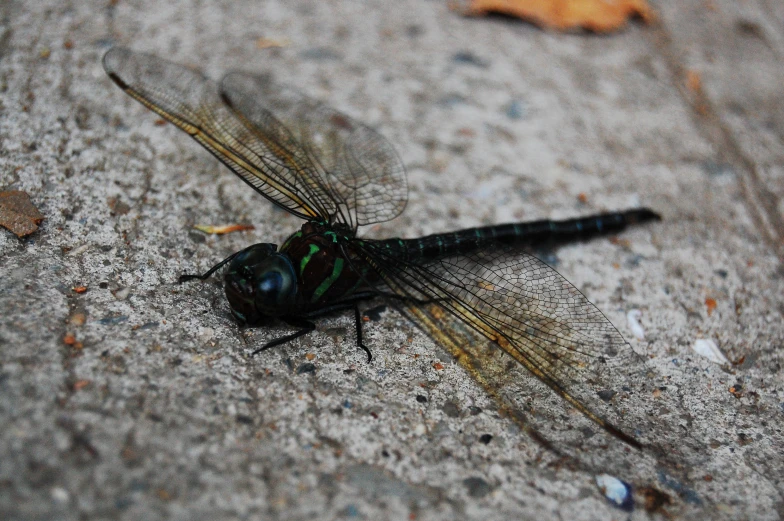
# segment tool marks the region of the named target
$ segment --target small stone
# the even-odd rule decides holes
[[[313,373],[316,371],[316,367],[314,364],[310,363],[305,363],[300,365],[297,369],[297,374]]]
[[[459,415],[459,410],[458,405],[451,401],[449,401],[443,404],[442,409],[447,416],[451,418],[457,418]]]
[[[468,495],[474,498],[480,498],[485,496],[491,491],[491,487],[483,478],[479,477],[470,477],[463,480],[463,484],[465,485],[468,490]]]
[[[602,390],[597,393],[598,395],[603,401],[608,402],[616,395],[616,392],[611,390]]]
[[[65,503],[69,501],[70,497],[69,493],[64,488],[60,487],[53,487],[50,492],[50,494],[53,500],[58,503]]]
[[[630,485],[619,479],[607,474],[601,474],[595,478],[597,485],[610,503],[614,506],[622,510],[628,511],[632,511],[634,506],[634,501]]]

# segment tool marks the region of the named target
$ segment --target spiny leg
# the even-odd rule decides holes
[[[373,291],[354,294],[351,298],[338,302],[305,315],[309,318],[314,318],[332,312],[353,308],[355,313],[355,326],[357,338],[357,346],[361,348],[368,356],[367,363],[372,362],[372,354],[368,347],[364,344],[362,336],[362,319],[358,304],[360,302],[374,298],[380,298],[403,302],[411,304],[422,305],[436,303],[445,299],[438,298],[434,299],[418,299],[393,293],[389,293]]]
[[[197,279],[201,280],[205,280],[210,277],[213,273],[222,267],[233,259],[239,254],[246,250],[241,250],[232,254],[211,268],[203,274],[185,274],[180,276],[178,280],[179,283],[182,283]]]
[[[307,315],[309,317],[314,317],[334,311],[346,309],[356,303],[377,298],[398,301],[411,304],[424,305],[441,302],[447,300],[446,298],[432,298],[420,299],[412,296],[402,295],[395,293],[376,290],[368,291],[359,292],[344,300],[339,301],[329,306],[324,307]]]
[[[368,363],[372,362],[372,355],[370,351],[364,344],[362,340],[362,324],[361,315],[359,310],[358,303],[369,298],[374,298],[378,295],[373,293],[366,294],[358,294],[345,301],[336,303],[305,315],[309,318],[314,318],[329,313],[353,308],[355,313],[355,324],[357,336],[357,346],[364,350],[368,357]]]
[[[421,300],[392,293],[392,294],[381,293],[373,291],[355,294],[350,298],[319,309],[303,316],[309,318],[314,318],[337,311],[353,308],[355,313],[355,326],[357,338],[357,344],[368,356],[368,363],[372,362],[372,354],[368,347],[364,344],[362,336],[362,319],[358,304],[359,302],[373,298],[384,298],[421,305],[440,301],[445,299]],[[315,330],[315,324],[305,318],[288,316],[280,319],[289,325],[301,328],[296,332],[271,341],[252,352],[251,356],[273,347],[286,343]],[[213,271],[221,266],[219,266],[210,270]],[[204,275],[209,276],[209,271]]]
[[[391,293],[386,293],[373,291],[359,293],[344,301],[338,302],[305,315],[309,318],[314,318],[332,312],[353,308],[355,313],[355,326],[357,338],[357,346],[361,348],[368,356],[368,363],[372,362],[372,354],[369,349],[364,343],[362,337],[362,317],[357,303],[374,298],[383,298],[405,302],[420,305],[428,304],[447,299],[437,299],[423,300]]]
[[[196,279],[205,280],[218,270],[241,254],[250,253],[248,254],[253,255],[253,250],[257,250],[261,255],[266,256],[276,251],[276,245],[268,243],[256,243],[232,254],[211,268],[205,274],[188,274],[182,275],[179,279],[179,283],[181,283]]]
[[[412,296],[400,295],[396,293],[390,293],[382,292],[378,294],[379,297],[395,301],[398,301],[409,304],[422,305],[437,303],[448,300],[448,298],[430,298],[420,299]]]
[[[356,334],[357,342],[357,346],[364,350],[368,357],[367,361],[369,364],[372,360],[372,355],[370,351],[364,344],[362,338],[362,323],[361,316],[358,305],[356,304],[354,305],[355,317]]]
[[[315,324],[307,320],[296,317],[281,317],[281,320],[287,324],[301,329],[292,334],[281,337],[271,341],[251,353],[251,357],[259,353],[273,347],[287,343],[299,337],[309,333],[315,330]]]

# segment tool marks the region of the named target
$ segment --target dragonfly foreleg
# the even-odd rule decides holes
[[[205,280],[210,277],[213,273],[222,267],[233,259],[239,254],[246,250],[241,250],[232,254],[218,263],[203,274],[185,274],[180,276],[177,283],[182,283],[197,279],[201,280]]]
[[[445,299],[418,299],[413,297],[376,291],[368,291],[358,293],[342,301],[336,302],[300,316],[281,317],[282,321],[292,326],[302,328],[296,332],[271,341],[252,352],[252,356],[270,348],[281,345],[313,331],[316,325],[307,319],[315,318],[331,313],[354,308],[355,315],[355,324],[357,344],[367,355],[368,364],[372,361],[372,353],[363,341],[362,326],[362,317],[357,303],[374,298],[383,298],[395,300],[407,303],[421,305],[435,303]],[[207,273],[205,277],[225,263],[225,261]]]
[[[299,330],[294,333],[276,339],[269,342],[251,353],[251,357],[259,353],[270,348],[287,343],[299,337],[309,333],[315,330],[315,324],[305,319],[297,317],[281,317],[282,321],[289,325],[300,328]]]

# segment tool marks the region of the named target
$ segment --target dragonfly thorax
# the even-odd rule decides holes
[[[230,304],[232,313],[241,323],[254,324],[266,317],[275,317],[290,314],[297,306],[297,277],[290,259],[287,254],[276,252],[275,244],[261,243],[252,246],[237,254],[230,264],[225,276],[225,291]]]

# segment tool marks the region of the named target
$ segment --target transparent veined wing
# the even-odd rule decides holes
[[[381,135],[369,127],[332,108],[297,91],[274,82],[269,75],[251,75],[243,73],[233,73],[226,76],[221,83],[221,91],[224,98],[236,112],[246,118],[252,125],[265,131],[281,125],[290,133],[279,141],[286,144],[296,143],[288,149],[297,151],[296,163],[313,165],[318,174],[312,177],[329,186],[330,194],[339,205],[338,212],[339,220],[353,228],[392,219],[402,212],[407,202],[407,183],[405,169],[393,146]]]
[[[438,341],[448,344],[448,332],[459,331],[454,322],[493,342],[507,354],[584,415],[632,446],[639,447],[641,443],[619,425],[628,425],[629,411],[624,397],[642,393],[647,370],[644,358],[636,354],[609,320],[576,288],[555,270],[537,258],[516,248],[499,248],[421,263],[387,255],[384,249],[375,247],[373,242],[365,241],[363,248],[388,287],[397,294],[406,297],[411,313],[406,313]]]
[[[118,47],[110,50],[104,57],[104,68],[111,78],[133,98],[188,133],[252,187],[271,201],[299,217],[338,221],[352,227],[390,218],[403,210],[407,196],[405,172],[391,145],[371,129],[352,120],[283,86],[259,89],[261,78],[239,74],[228,75],[222,87],[196,71],[160,58]],[[298,108],[290,104],[302,101],[303,106]],[[315,113],[326,114],[321,119]]]

